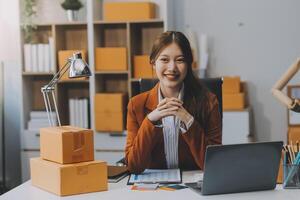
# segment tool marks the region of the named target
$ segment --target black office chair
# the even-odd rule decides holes
[[[221,78],[202,78],[204,79],[200,79],[201,83],[207,87],[210,92],[214,93],[217,97],[219,104],[219,111],[222,119],[223,115],[222,104],[222,87],[223,79]],[[140,79],[140,93],[147,91],[154,87],[155,85],[158,81],[158,79]]]

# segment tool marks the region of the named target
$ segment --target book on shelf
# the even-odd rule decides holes
[[[36,44],[32,44],[31,48],[32,52],[31,50],[32,56],[32,72],[38,72],[38,55],[37,55],[38,53],[37,46]]]
[[[56,58],[52,56],[53,53],[53,45],[52,43],[46,44],[40,43],[38,44],[24,44],[24,71],[27,72],[35,72],[44,73],[55,72],[54,68],[51,66],[55,66],[54,61],[51,60]]]
[[[70,125],[85,128],[89,128],[89,124],[88,107],[88,99],[86,98],[73,98],[69,99],[69,119]]]
[[[25,63],[24,69],[27,73],[28,72],[32,71],[32,45],[30,44],[24,44],[24,65]]]
[[[52,73],[56,72],[56,56],[55,49],[54,38],[52,37],[50,37],[48,38],[49,42],[49,54],[50,52],[49,56],[50,54],[49,60],[50,58],[50,72],[54,72]]]
[[[44,72],[45,68],[44,70],[44,44],[39,43],[41,44],[37,44],[37,56],[38,60],[37,71],[40,72]]]

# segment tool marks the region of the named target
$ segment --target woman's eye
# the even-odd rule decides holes
[[[168,62],[168,59],[166,58],[161,58],[160,60],[163,62]]]
[[[185,62],[184,61],[183,57],[182,59],[177,59],[176,62],[181,63]]]

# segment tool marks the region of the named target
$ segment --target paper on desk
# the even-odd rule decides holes
[[[157,169],[146,169],[143,173],[136,175],[133,174],[130,176],[129,183],[177,183],[181,182],[181,177],[180,170],[178,169],[161,169],[163,170]]]

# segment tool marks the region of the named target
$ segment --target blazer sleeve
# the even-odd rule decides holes
[[[132,100],[130,100],[128,105],[127,122],[127,138],[125,150],[125,158],[127,166],[129,171],[133,173],[140,173],[144,171],[150,165],[151,159],[151,153],[159,137],[159,128],[155,127],[149,119],[146,116],[139,127],[137,119],[134,108],[134,104]]]
[[[219,110],[218,101],[216,97],[214,97],[213,99],[212,97],[212,102],[208,118],[206,121],[207,124],[205,129],[201,126],[199,122],[195,119],[192,125],[186,133],[182,134],[182,135],[184,139],[188,145],[194,159],[197,165],[200,169],[204,169],[204,160],[206,148],[209,145],[217,144],[221,144],[222,140],[222,122]]]

